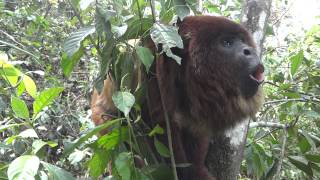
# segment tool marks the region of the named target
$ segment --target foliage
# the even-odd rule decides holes
[[[165,132],[160,126],[148,127],[141,118],[141,107],[145,91],[145,84],[139,76],[136,84],[132,84],[137,69],[142,69],[146,74],[150,73],[151,65],[155,56],[164,53],[179,63],[181,59],[171,51],[171,48],[183,48],[183,44],[175,26],[176,15],[182,18],[193,13],[198,14],[196,2],[192,0],[184,1],[143,1],[76,0],[66,1],[45,0],[41,1],[0,1],[0,8],[0,128],[0,179],[38,178],[51,179],[98,178],[112,172],[108,179],[172,179],[172,170],[156,157],[170,157],[169,148],[158,140]],[[274,47],[267,43],[264,62],[268,70],[265,84],[266,102],[256,120],[277,124],[277,126],[255,126],[250,129],[240,178],[269,179],[277,174],[280,178],[299,179],[320,178],[320,156],[319,151],[320,141],[319,122],[320,104],[319,80],[320,26],[316,25],[306,32],[303,37],[292,35],[286,39],[286,48]],[[107,72],[113,76],[118,89],[112,98],[119,111],[115,118],[97,127],[90,122],[86,96],[93,85],[100,91]],[[231,17],[237,21],[240,14],[241,4],[239,0],[229,1],[222,0],[213,2],[205,0],[203,4],[204,11]],[[161,45],[162,51],[153,55],[148,48],[143,47],[143,41],[147,41],[149,37],[156,43]],[[145,139],[152,137],[156,152],[152,151]],[[137,168],[135,162],[139,160],[148,165],[142,168]],[[99,136],[95,135],[107,128],[109,133]],[[112,168],[107,166],[113,164]]]
[[[299,36],[292,34],[285,41],[285,46],[278,47],[267,44],[267,51],[265,57],[265,63],[268,68],[267,80],[264,86],[266,97],[266,101],[258,119],[267,122],[264,124],[276,123],[282,127],[267,126],[251,129],[249,133],[247,148],[245,152],[246,160],[244,166],[252,176],[258,179],[269,179],[277,174],[280,177],[289,177],[292,179],[304,179],[313,178],[317,179],[320,177],[319,160],[320,156],[319,151],[320,140],[319,123],[320,114],[319,67],[319,58],[320,48],[319,44],[320,26],[316,25],[310,29],[305,31],[303,36]],[[278,168],[281,172],[276,172]]]

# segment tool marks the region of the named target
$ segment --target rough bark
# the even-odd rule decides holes
[[[243,153],[246,141],[246,138],[248,129],[249,119],[247,119],[233,128],[222,134],[213,137],[211,140],[209,151],[206,161],[208,167],[210,172],[219,180],[232,180],[236,179],[240,171],[240,167],[243,157]],[[241,18],[241,22],[253,35],[254,39],[257,43],[257,47],[260,57],[262,57],[262,49],[267,25],[267,21],[270,14],[271,2],[273,0],[245,0],[243,3],[243,9]]]

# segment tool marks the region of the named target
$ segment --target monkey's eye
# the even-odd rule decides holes
[[[231,47],[232,46],[234,42],[232,38],[226,38],[228,39],[223,39],[222,41],[222,45],[225,47]]]

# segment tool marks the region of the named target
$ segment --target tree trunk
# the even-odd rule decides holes
[[[223,134],[217,135],[211,139],[210,146],[206,162],[210,172],[219,180],[232,180],[236,179],[239,174],[245,146],[246,142],[246,138],[248,130],[249,118]],[[267,25],[267,21],[270,14],[271,4],[271,0],[245,0],[243,3],[243,9],[241,17],[241,22],[253,35],[253,37],[257,44],[257,48],[259,56],[262,57],[262,49]]]

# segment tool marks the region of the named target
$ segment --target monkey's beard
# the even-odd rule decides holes
[[[185,124],[196,134],[202,135],[214,132],[220,132],[235,125],[245,119],[250,117],[254,117],[264,101],[262,86],[256,84],[252,90],[250,96],[244,96],[242,92],[243,91],[239,85],[237,80],[225,74],[225,77],[230,81],[225,81],[224,79],[214,78],[218,76],[212,74],[212,78],[207,76],[207,81],[203,78],[195,76],[189,76],[189,81],[186,94],[187,94],[189,112],[189,117],[182,118],[183,121],[188,123],[180,123]]]

